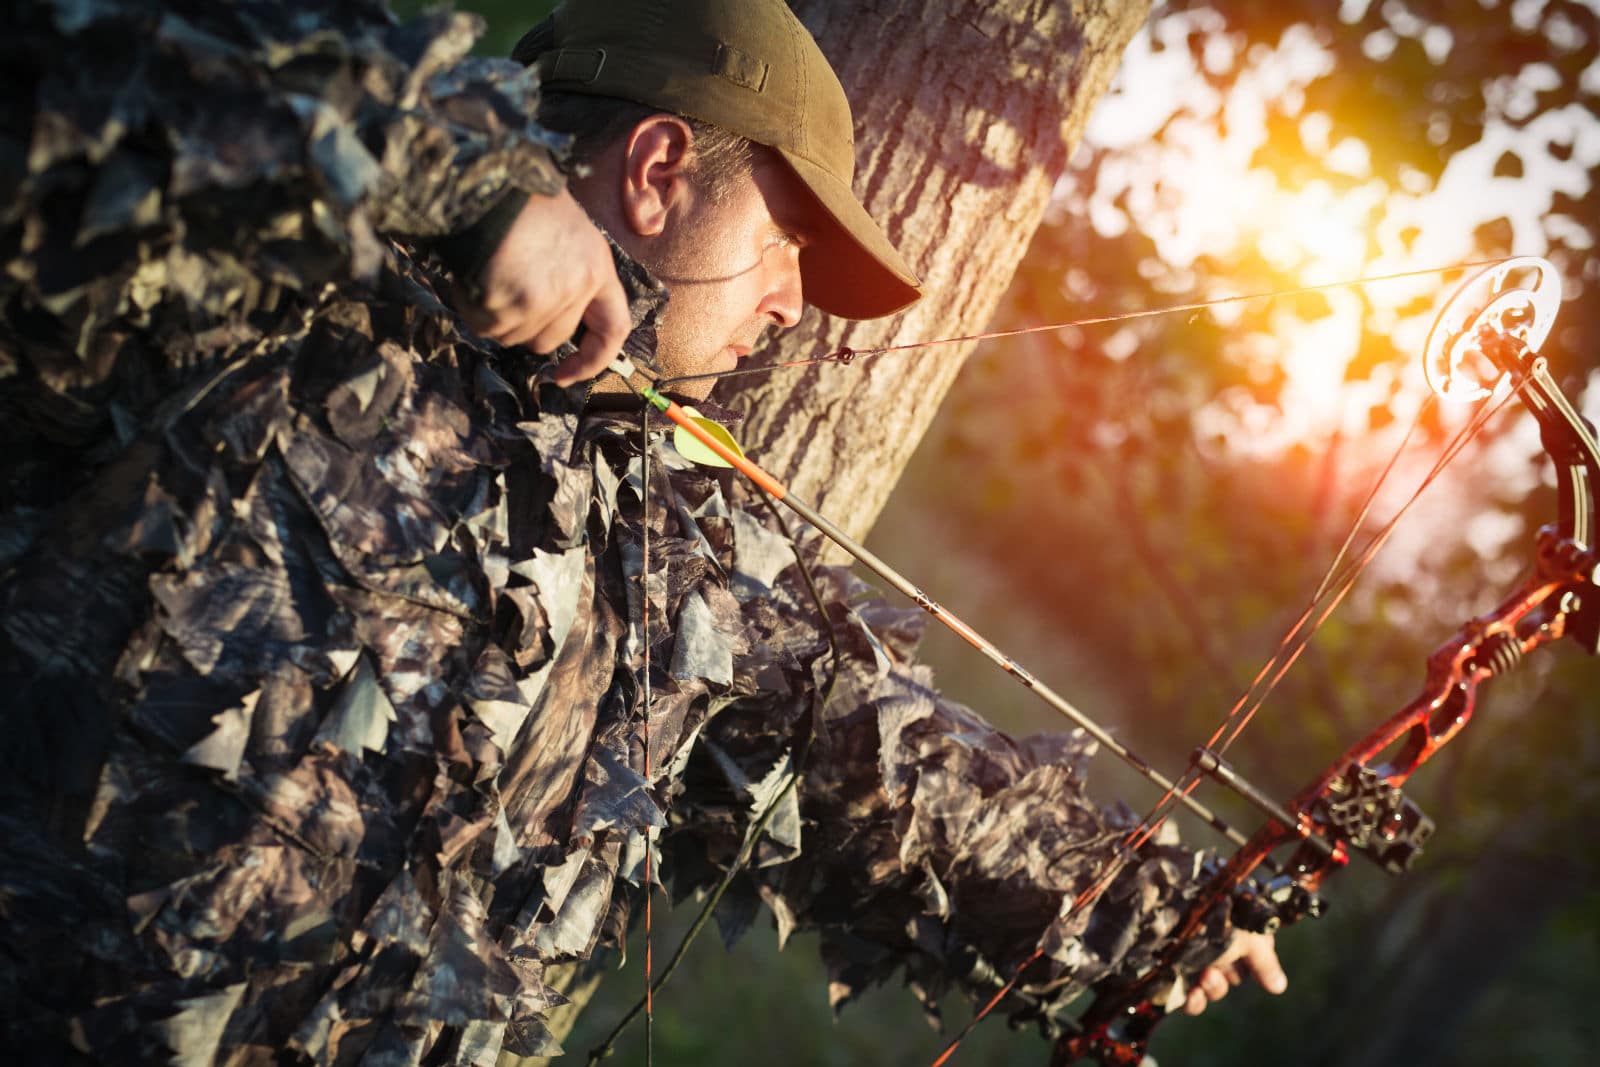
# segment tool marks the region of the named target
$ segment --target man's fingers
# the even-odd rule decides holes
[[[576,353],[558,363],[555,378],[557,383],[564,386],[593,377],[603,371],[616,357],[632,326],[626,298],[620,283],[614,274],[607,274],[581,318],[587,328]]]
[[[1270,935],[1237,931],[1227,950],[1198,976],[1184,1003],[1184,1010],[1191,1015],[1201,1014],[1208,1005],[1226,997],[1231,988],[1240,984],[1246,969],[1269,993],[1280,994],[1287,988],[1287,978],[1276,955],[1274,939]]]
[[[540,308],[537,314],[531,308],[520,304],[513,312],[506,313],[487,331],[482,334],[506,347],[533,343],[549,326],[552,318],[563,312],[548,305]]]
[[[1270,994],[1281,994],[1287,988],[1287,977],[1277,957],[1273,943],[1269,938],[1249,946],[1244,955],[1244,961],[1257,980]]]
[[[495,341],[503,346],[509,346],[521,343],[543,326],[545,319],[536,320],[530,308],[524,304],[508,304],[495,311],[490,311],[480,305],[471,304],[456,296],[455,307],[464,326],[477,336]]]
[[[1209,966],[1203,971],[1186,997],[1184,1011],[1192,1016],[1202,1014],[1208,1006],[1224,999],[1233,987],[1242,983],[1242,974],[1230,963]]]
[[[1193,988],[1188,992],[1184,1004],[1184,1011],[1190,1015],[1200,1015],[1211,1003],[1224,999],[1230,988],[1230,980],[1218,966],[1209,966],[1198,977]]]
[[[576,353],[557,364],[556,380],[564,386],[597,375],[614,360],[632,326],[627,299],[607,241],[569,190],[552,196],[530,196],[479,276],[481,291],[474,300],[459,286],[450,287],[449,298],[469,331],[507,347],[524,345],[539,353],[550,353],[572,338],[581,323],[588,327]]]
[[[608,339],[593,332],[586,332],[579,344],[578,350],[558,363],[554,377],[558,385],[567,386],[596,376],[604,371],[615,359],[620,350],[621,342],[619,338]]]
[[[524,342],[536,352],[543,354],[552,352],[572,338],[584,316],[585,306],[579,301],[561,309],[549,318],[542,327]]]

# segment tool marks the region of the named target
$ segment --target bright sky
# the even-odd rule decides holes
[[[1600,122],[1577,104],[1535,115],[1536,92],[1556,76],[1550,67],[1535,64],[1501,78],[1491,94],[1501,118],[1491,117],[1481,143],[1455,156],[1432,191],[1421,174],[1398,190],[1371,175],[1366,147],[1352,136],[1334,143],[1334,123],[1323,114],[1301,114],[1300,137],[1330,175],[1352,179],[1348,189],[1317,177],[1294,189],[1249,161],[1266,139],[1267,101],[1285,102],[1293,114],[1309,81],[1333,72],[1333,56],[1304,28],[1291,29],[1274,49],[1259,48],[1235,92],[1223,96],[1206,84],[1185,41],[1188,28],[1219,28],[1220,17],[1205,9],[1154,19],[1132,42],[1113,88],[1092,117],[1085,139],[1118,152],[1102,166],[1087,206],[1095,230],[1109,236],[1135,225],[1154,242],[1166,262],[1182,271],[1199,257],[1252,247],[1278,274],[1283,288],[1439,266],[1480,258],[1472,233],[1482,222],[1508,217],[1514,254],[1542,255],[1552,231],[1577,229],[1551,215],[1555,192],[1581,197],[1600,170]],[[1374,327],[1390,334],[1401,350],[1419,354],[1404,367],[1382,368],[1367,381],[1345,383],[1345,368],[1358,351],[1365,311],[1355,290],[1329,290],[1333,315],[1303,324],[1287,308],[1274,315],[1271,335],[1238,338],[1236,357],[1282,365],[1288,374],[1282,414],[1241,397],[1221,398],[1198,418],[1201,434],[1226,434],[1230,448],[1269,455],[1300,441],[1316,447],[1336,430],[1369,446],[1375,463],[1387,458],[1425,395],[1420,356],[1434,314],[1402,316],[1396,310],[1430,292],[1446,299],[1457,283],[1426,278],[1367,287]],[[1538,438],[1529,419],[1488,461],[1500,467],[1496,475],[1528,482]],[[1432,57],[1447,58],[1453,41],[1449,29],[1402,17],[1396,29],[1419,40]],[[1501,525],[1493,529],[1462,515],[1467,538],[1486,553],[1522,531]],[[1217,37],[1198,61],[1219,71],[1234,67],[1232,46]],[[1397,422],[1383,434],[1368,429],[1367,412],[1379,404],[1388,404]],[[1509,150],[1524,162],[1522,178],[1495,177],[1496,162]],[[1195,288],[1221,295],[1243,291],[1226,280],[1194,278]],[[1513,17],[1536,21],[1544,0],[1514,0]],[[1129,358],[1135,349],[1132,331],[1107,347],[1112,358]],[[1374,34],[1368,51],[1378,60],[1395,42]],[[1600,47],[1586,71],[1584,81],[1600,84]],[[1547,149],[1551,143],[1570,147],[1570,159],[1558,161]],[[1366,0],[1345,0],[1340,13],[1358,14]],[[1162,143],[1153,137],[1182,105]],[[1414,484],[1419,471],[1397,474],[1402,484]],[[1224,309],[1217,316],[1224,326],[1238,317]]]

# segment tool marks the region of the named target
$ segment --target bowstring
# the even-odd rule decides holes
[[[588,1062],[592,1066],[610,1055],[625,1028],[640,1012],[644,1013],[646,1065],[650,1065],[653,1047],[653,996],[677,971],[695,940],[706,926],[735,877],[749,864],[768,825],[800,780],[814,742],[818,740],[842,670],[841,640],[830,618],[798,533],[792,529],[770,497],[763,491],[757,494],[794,553],[795,563],[827,643],[830,660],[826,681],[814,691],[811,720],[794,754],[790,776],[752,823],[746,842],[707,897],[658,979],[653,979],[651,910],[652,838],[646,835],[645,992],[615,1025],[601,1045],[591,1050]],[[650,684],[649,677],[648,604],[650,472],[649,403],[643,403],[641,424],[642,508],[645,521],[642,533],[642,624],[645,638],[644,663],[645,715],[644,719],[645,777],[650,780],[649,716]],[[630,380],[627,386],[642,402],[643,398]]]
[[[1310,638],[1336,608],[1403,515],[1465,443],[1515,392],[1473,418],[1410,498],[1377,536],[1359,563],[1342,574],[1339,570],[1385,482],[1436,399],[1430,393],[1369,493],[1307,607],[1207,742],[1207,748],[1220,744],[1219,755],[1233,743],[1302,652]],[[833,362],[848,365],[859,359],[941,345],[1022,336],[1098,324],[1108,324],[1200,310],[1256,300],[1270,299],[1499,265],[1507,261],[1507,256],[1264,292],[1237,295],[1138,311],[855,350],[846,347],[821,356],[662,379],[661,385],[735,377]],[[1339,585],[1328,606],[1319,613],[1317,608],[1334,584]],[[1186,796],[1198,781],[1197,777],[1182,790]],[[1162,800],[1176,799],[1171,789]],[[1185,784],[1181,778],[1174,788]]]
[[[650,527],[650,482],[651,474],[650,407],[643,405],[641,422],[641,487],[642,509],[641,536],[641,626],[643,646],[643,722],[644,774],[648,789],[653,785],[651,751],[651,645],[649,629]],[[653,1067],[653,908],[654,864],[652,827],[646,826],[645,833],[644,999],[645,1067]]]
[[[846,365],[883,355],[930,347],[1036,334],[1092,325],[1112,324],[1187,312],[1196,312],[1237,303],[1284,297],[1499,265],[1512,257],[1501,257],[1495,259],[1472,261],[1291,288],[1236,295],[1136,311],[1095,316],[1033,326],[1013,328],[858,349],[843,347],[819,356],[664,378],[658,384],[663,387],[686,383],[771,373],[775,371],[831,363]]]

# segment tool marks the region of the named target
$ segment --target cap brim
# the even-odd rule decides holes
[[[851,319],[880,318],[904,309],[921,297],[921,283],[844,182],[804,157],[782,149],[776,149],[835,224],[816,234],[801,252],[800,265],[806,301],[827,312]]]

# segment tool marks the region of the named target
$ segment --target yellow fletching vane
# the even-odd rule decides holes
[[[673,445],[681,455],[695,464],[727,468],[733,466],[681,426],[674,429]],[[686,412],[696,424],[731,452],[742,458],[744,454],[730,432],[716,421],[701,415],[694,408],[684,408]]]

